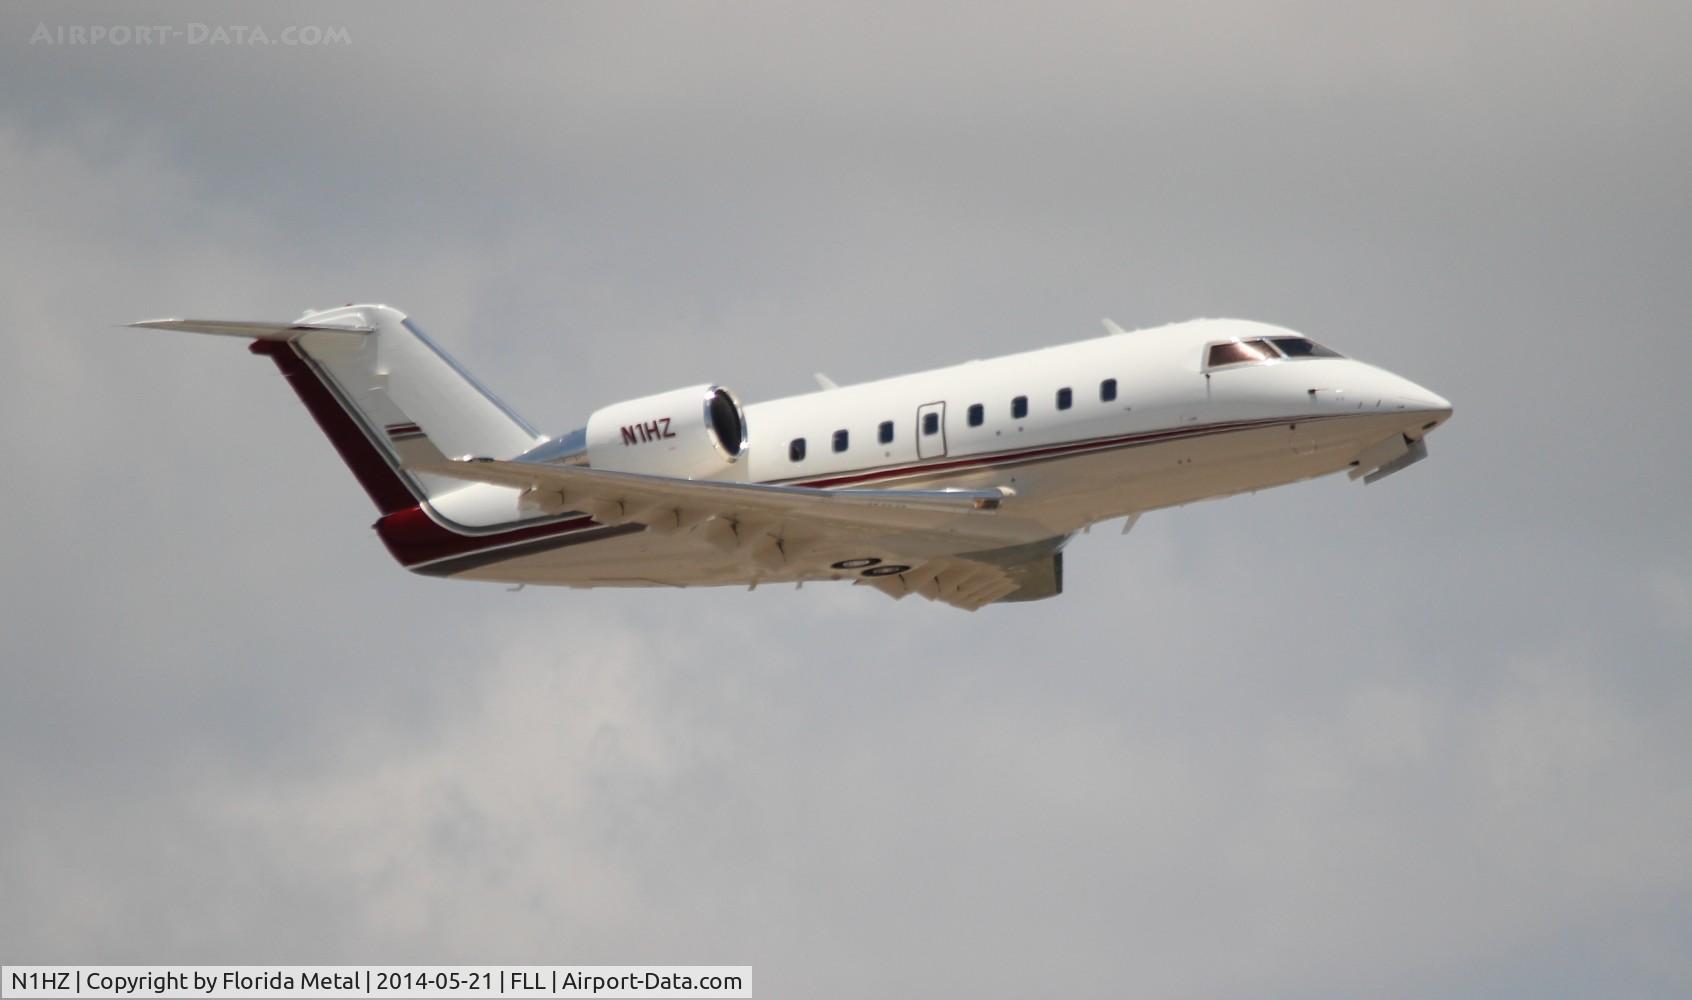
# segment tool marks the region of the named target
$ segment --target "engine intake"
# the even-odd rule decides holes
[[[588,463],[593,468],[689,478],[718,477],[744,454],[749,440],[743,407],[731,390],[715,385],[700,385],[613,404],[591,414],[586,429]]]

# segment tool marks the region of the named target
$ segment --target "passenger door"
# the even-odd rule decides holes
[[[945,402],[924,403],[917,411],[917,449],[919,459],[925,459],[943,457],[947,454],[944,417]]]

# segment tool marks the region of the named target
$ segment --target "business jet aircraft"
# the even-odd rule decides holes
[[[379,304],[308,312],[292,324],[158,319],[133,326],[239,336],[275,363],[379,509],[376,532],[403,567],[431,576],[564,586],[688,586],[850,580],[898,598],[914,593],[972,611],[990,603],[1039,600],[1062,592],[1062,548],[1073,534],[1103,520],[1125,517],[1124,532],[1145,511],[1280,485],[1344,470],[1371,483],[1426,457],[1425,435],[1451,415],[1451,403],[1400,376],[1349,358],[1285,328],[1240,320],[1200,320],[1127,333],[1107,321],[1106,337],[856,385],[838,386],[819,374],[819,392],[745,406],[728,388],[703,384],[605,406],[570,434],[546,438],[486,390],[401,312]]]

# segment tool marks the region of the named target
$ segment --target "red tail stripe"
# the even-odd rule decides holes
[[[361,428],[346,412],[314,372],[289,344],[280,341],[254,340],[248,349],[254,353],[270,357],[380,512],[385,515],[416,507],[419,500]]]

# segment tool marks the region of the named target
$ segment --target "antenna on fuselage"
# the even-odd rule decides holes
[[[1121,327],[1108,317],[1101,320],[1108,334],[1115,335],[1125,334],[1129,332]]]

